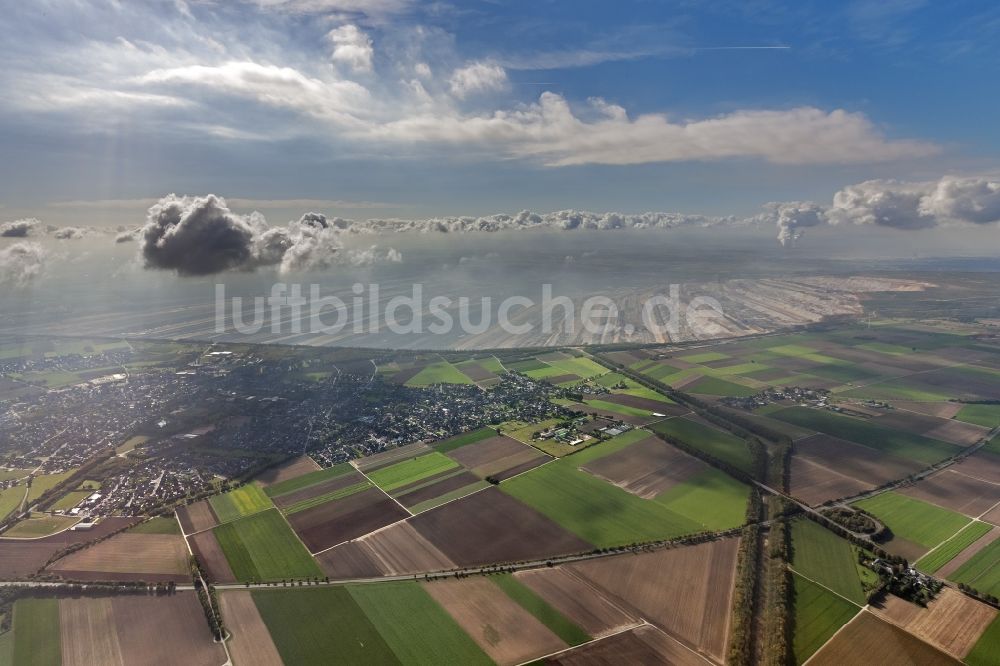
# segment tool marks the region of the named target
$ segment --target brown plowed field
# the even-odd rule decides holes
[[[971,517],[977,517],[1000,500],[1000,486],[973,478],[948,469],[938,473],[913,485],[903,488],[900,493],[948,508]]]
[[[397,498],[408,493],[447,479],[452,476],[465,472],[461,467],[454,467],[420,479],[403,486],[393,489],[390,493],[392,496]],[[479,480],[475,477],[472,477],[473,481]]]
[[[452,491],[480,482],[481,480],[470,472],[463,471],[459,473],[413,491],[400,495],[394,495],[400,503],[409,508],[413,507],[419,503],[433,499]]]
[[[545,381],[555,385],[571,382],[579,381],[581,377],[575,374],[570,373],[568,374],[557,375],[544,378]]]
[[[390,575],[430,572],[455,568],[455,563],[426,539],[407,522],[401,522],[362,538],[360,543],[364,544],[373,555],[381,570]]]
[[[409,521],[416,530],[459,566],[472,566],[484,564],[538,559],[554,555],[589,551],[594,547],[567,531],[541,514],[495,488],[495,486],[461,499],[417,515]]]
[[[111,597],[95,598],[63,599],[59,601],[60,639],[63,666],[126,666],[118,639],[118,633],[114,626],[114,616]]]
[[[370,549],[359,541],[352,541],[340,545],[316,555],[316,560],[326,575],[335,580],[343,580],[378,577],[385,574]]]
[[[891,480],[900,479],[921,468],[920,464],[882,453],[872,448],[823,434],[819,434],[794,442],[794,456],[805,458],[842,474],[876,486]]]
[[[477,364],[468,364],[459,368],[460,372],[475,382],[486,380],[496,377],[494,373]]]
[[[893,401],[893,405],[900,409],[919,413],[946,419],[951,419],[961,410],[964,404],[956,402],[922,402],[900,401]]]
[[[542,569],[526,571],[515,574],[517,580],[528,587],[594,638],[601,637],[637,623],[637,619],[603,597],[594,587],[560,566],[552,569]]]
[[[205,531],[189,537],[189,543],[198,560],[211,580],[218,583],[232,583],[237,581],[223,552],[213,532]]]
[[[567,566],[570,570],[597,586],[611,599],[626,604],[648,621],[718,661],[724,660],[738,539],[732,538],[696,545],[589,561]]]
[[[225,626],[231,634],[228,646],[234,663],[238,665],[247,664],[258,666],[283,666],[283,663],[253,600],[249,590],[226,591],[219,595],[219,601]]]
[[[112,599],[113,614],[124,664],[155,664],[159,666],[218,666],[226,661],[225,653],[221,645],[214,642],[200,604],[194,592],[179,592],[173,595],[160,597],[136,596],[117,596]]]
[[[387,381],[396,384],[404,384],[422,371],[425,366],[418,366],[415,367],[403,369],[395,373],[388,377]]]
[[[28,540],[18,539],[0,539],[0,576],[8,579],[20,577],[36,572],[43,567],[51,556],[67,545],[93,541],[125,527],[138,523],[139,518],[118,518],[113,517],[104,519],[93,528],[85,531],[67,530],[49,537]]]
[[[185,534],[190,534],[213,528],[219,524],[219,522],[207,499],[198,502],[178,508],[176,512],[182,528]]]
[[[660,666],[666,664],[673,666],[703,666],[712,663],[688,649],[655,627],[647,625],[633,630],[621,633],[559,654],[543,662],[547,664],[556,664],[564,666],[613,666],[619,664],[625,664],[643,666]]]
[[[437,581],[424,584],[424,588],[455,620],[478,645],[497,663],[503,665],[517,664],[564,649],[567,645],[532,615],[514,601],[499,587],[487,578],[470,578],[462,580]]]
[[[256,480],[260,481],[265,487],[315,471],[321,470],[321,466],[307,456],[301,456],[280,465],[264,471]]]
[[[960,368],[945,368],[906,378],[905,382],[917,388],[929,388],[950,397],[966,400],[975,400],[979,399],[994,400],[1000,399],[1000,384],[994,376],[985,371],[981,371],[977,374],[965,372]]]
[[[949,468],[972,477],[994,483],[1000,483],[1000,456],[981,450]]]
[[[959,665],[959,661],[925,643],[902,629],[880,619],[870,612],[862,611],[846,625],[810,659],[809,666],[843,666],[857,664],[877,664],[881,666],[912,666],[917,663],[922,666]]]
[[[492,475],[498,481],[503,481],[540,466],[551,460],[546,456],[542,456],[534,459]]]
[[[582,469],[644,499],[652,499],[662,492],[686,480],[707,467],[703,462],[668,445],[655,436],[650,436],[615,453],[595,460],[583,466]]]
[[[537,450],[505,435],[498,435],[494,437],[489,437],[481,441],[448,452],[447,456],[467,469],[475,470],[479,468],[513,456],[526,454],[533,458],[541,455]],[[525,460],[521,460],[516,464],[521,464]]]
[[[944,651],[960,659],[965,657],[997,614],[996,610],[946,586],[926,607],[918,606],[893,595],[888,595],[881,605],[872,607],[875,613]]]
[[[620,351],[618,352],[610,352],[602,355],[606,358],[616,363],[627,366],[642,360],[646,360],[646,356],[639,356],[627,351]]]
[[[410,444],[385,451],[352,461],[357,468],[366,473],[399,462],[412,458],[431,451],[431,450],[426,444],[419,442]]]
[[[984,548],[1000,537],[1000,526],[991,530],[971,544],[950,561],[940,568],[935,574],[937,577],[948,578],[955,571],[978,553]]]
[[[881,426],[925,436],[961,446],[969,446],[975,443],[990,431],[986,428],[960,421],[941,418],[897,410],[893,410],[878,417],[872,423]]]
[[[690,410],[680,405],[667,403],[642,397],[625,394],[600,395],[600,399],[609,402],[672,416],[687,414]]]
[[[790,473],[790,494],[812,506],[818,505],[828,500],[846,498],[876,487],[871,484],[867,484],[829,469],[810,460],[796,455],[792,457]]]
[[[1000,525],[1000,505],[994,507],[989,511],[982,515],[982,520],[989,522],[995,525]]]
[[[188,552],[183,538],[177,535],[161,534],[123,533],[102,542],[75,552],[53,563],[48,569],[56,572],[77,571],[118,573],[141,579],[143,574],[162,574],[175,575],[178,580],[186,579],[188,570]]]
[[[355,470],[348,473],[296,491],[273,498],[274,503],[278,506],[284,508],[301,501],[321,496],[365,481],[365,477]]]
[[[406,517],[410,514],[376,487],[355,494],[289,515],[288,521],[310,551],[316,553],[348,540],[355,539]]]

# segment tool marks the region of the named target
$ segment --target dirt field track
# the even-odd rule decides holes
[[[223,583],[230,583],[237,582],[223,551],[212,531],[206,531],[189,538],[189,542],[194,553],[205,570],[207,576],[211,578],[212,582]]]
[[[809,505],[814,506],[829,500],[852,496],[875,487],[850,476],[846,476],[808,459],[798,456],[793,456],[791,463],[790,476],[790,494]]]
[[[482,478],[489,476],[495,476],[512,468],[521,466],[529,462],[536,461],[540,464],[549,458],[537,450],[509,437],[500,435],[483,440],[460,448],[446,454],[473,472],[477,477]]]
[[[233,637],[227,643],[235,664],[253,664],[257,666],[282,666],[283,663],[253,600],[250,591],[234,590],[218,595],[224,622]]]
[[[609,599],[632,609],[639,615],[691,647],[708,655],[718,662],[724,660],[729,618],[738,539],[726,539],[692,546],[681,547],[636,555],[627,555],[569,565],[571,571],[597,586]]]
[[[384,574],[392,575],[447,570],[455,567],[455,563],[426,539],[407,522],[401,522],[363,538],[360,542],[368,549]]]
[[[971,544],[950,561],[940,568],[935,575],[941,577],[947,578],[955,571],[973,557],[980,551],[995,540],[1000,538],[1000,527],[996,527]]]
[[[967,475],[974,478],[1000,484],[1000,456],[990,453],[982,451],[977,451],[976,453],[953,466],[950,469]]]
[[[865,483],[877,486],[888,481],[902,478],[921,468],[920,464],[885,454],[866,446],[827,435],[819,434],[797,441],[794,446],[794,457],[801,457],[844,475]]]
[[[288,521],[310,551],[316,553],[348,540],[354,539],[409,516],[408,512],[377,488],[370,488],[341,499],[329,502],[288,515]]]
[[[64,546],[91,541],[138,522],[137,518],[105,518],[92,529],[85,531],[76,531],[68,530],[53,536],[40,539],[25,540],[9,539],[0,539],[0,577],[15,578],[34,573],[46,564],[49,558]]]
[[[487,578],[471,578],[462,580],[454,580],[425,583],[424,588],[438,602],[493,660],[502,665],[516,664],[564,649],[568,646],[550,630],[513,600],[499,587]]]
[[[882,620],[870,612],[862,611],[846,625],[822,648],[810,659],[809,666],[844,666],[850,664],[877,664],[881,666],[912,666],[917,663],[923,666],[957,666],[961,662],[925,643],[896,626]]]
[[[985,629],[997,615],[997,611],[986,604],[978,602],[951,588],[945,587],[938,596],[924,608],[889,594],[881,607],[873,607],[873,612],[957,658],[963,659],[973,647]]]
[[[207,499],[198,502],[178,508],[176,512],[182,528],[185,534],[190,534],[209,529],[216,526],[219,522]]]
[[[874,424],[881,426],[925,436],[961,446],[970,446],[975,443],[988,433],[989,429],[960,421],[935,417],[897,410],[876,417]]]

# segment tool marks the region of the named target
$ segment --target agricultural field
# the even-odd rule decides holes
[[[74,490],[68,492],[49,507],[50,511],[68,511],[73,508],[82,501],[91,495],[93,491],[83,490]]]
[[[809,664],[816,666],[843,666],[847,664],[878,664],[882,666],[911,666],[915,664],[930,666],[958,665],[962,663],[894,625],[882,620],[872,613],[863,610],[846,625],[812,657]]]
[[[458,463],[441,453],[432,450],[432,452],[370,472],[367,477],[383,490],[388,492],[457,467]]]
[[[488,427],[484,427],[471,431],[467,432],[442,440],[437,441],[431,445],[433,449],[441,453],[448,453],[454,450],[483,440],[497,435],[496,430]]]
[[[738,437],[713,427],[682,417],[677,417],[658,422],[649,427],[654,431],[678,439],[693,447],[697,448],[718,459],[729,463],[746,472],[751,472],[751,455],[746,443]]]
[[[6,538],[19,538],[32,539],[52,535],[67,529],[79,521],[79,518],[41,513],[33,513],[28,517],[21,520],[2,534]]]
[[[909,558],[914,559],[956,534],[971,521],[966,517],[923,501],[911,498],[893,491],[889,491],[864,500],[858,501],[856,505],[875,516],[892,531],[893,539],[887,545],[889,550],[899,553]]]
[[[780,420],[869,447],[900,458],[930,465],[956,454],[960,450],[951,444],[919,435],[881,427],[877,425],[877,419],[867,420],[846,416],[823,410],[804,407],[790,407],[769,414],[768,417]]]
[[[730,538],[689,546],[665,549],[636,555],[624,555],[561,566],[594,587],[600,594],[624,604],[625,610],[692,646],[712,660],[720,662],[724,659],[735,569],[738,540]]]
[[[1000,539],[996,539],[977,552],[974,556],[956,569],[949,577],[953,581],[966,584],[982,593],[995,596],[1000,596]]]
[[[371,487],[287,515],[288,521],[301,540],[312,553],[317,553],[348,540],[359,537],[407,517],[411,514],[379,488]]]
[[[559,653],[546,659],[543,663],[561,666],[586,666],[592,664],[611,664],[626,658],[629,663],[642,664],[670,664],[674,666],[703,666],[707,663],[704,657],[692,651],[675,639],[653,626],[646,625],[624,632]]]
[[[35,573],[44,566],[52,555],[66,546],[86,542],[103,537],[137,522],[139,519],[110,517],[104,519],[89,531],[66,530],[47,537],[28,539],[0,539],[0,575],[8,579],[18,578]]]
[[[297,590],[253,591],[252,597],[281,657],[286,664],[326,664],[333,653],[344,663],[410,664],[437,663],[490,664],[490,660],[417,582],[348,587],[329,587]]]
[[[19,508],[25,495],[25,491],[23,487],[15,486],[0,491],[0,520],[2,520]]]
[[[550,458],[536,449],[507,436],[495,436],[487,439],[483,439],[449,452],[448,457],[457,462],[479,479],[492,478],[498,482],[538,466],[550,460]]]
[[[208,500],[204,500],[194,503],[176,508],[176,515],[184,533],[189,534],[203,531],[215,527],[219,522]]]
[[[404,382],[406,386],[419,387],[445,383],[452,384],[474,384],[473,380],[452,364],[445,361],[425,365],[422,369]]]
[[[28,491],[28,503],[33,502],[45,492],[72,476],[75,470],[70,470],[66,472],[55,474],[45,474],[36,476],[32,478],[30,487]]]
[[[305,578],[323,575],[309,553],[294,535],[282,516],[277,510],[268,510],[215,527],[213,531],[235,577],[239,581],[272,580],[287,578]]]
[[[552,606],[530,588],[524,585],[511,574],[503,574],[490,579],[498,586],[512,599],[549,629],[568,645],[573,646],[589,641],[591,637],[588,633]]]
[[[958,420],[992,429],[1000,425],[1000,405],[996,404],[965,404],[957,413],[954,418]]]
[[[253,599],[251,590],[227,590],[218,595],[223,620],[230,634],[227,644],[235,665],[250,664],[262,666],[283,666],[283,662]]]
[[[792,551],[792,565],[794,570],[803,576],[828,589],[859,607],[867,603],[858,571],[857,557],[850,543],[814,522],[803,517],[793,521],[791,525]]]
[[[576,357],[557,353],[561,357],[557,358],[552,353],[537,359],[541,366],[519,371],[532,378],[551,380],[561,378],[567,378],[555,383],[573,382],[594,377],[608,373],[608,369],[586,357]]]
[[[997,616],[996,609],[973,599],[952,588],[945,587],[925,608],[889,594],[881,603],[872,605],[873,612],[930,644],[958,659],[962,659],[973,649],[980,637]]]
[[[593,587],[563,567],[520,571],[513,576],[515,580],[532,591],[581,630],[592,637],[599,638],[639,623],[638,619],[598,593]]]
[[[70,580],[144,580],[152,582],[175,581],[180,582],[189,579],[188,552],[182,537],[178,535],[135,532],[129,531],[75,552],[54,562],[47,570]]]
[[[940,506],[974,518],[980,516],[1000,501],[1000,488],[991,483],[948,468],[940,472],[899,490],[901,494]]]
[[[279,483],[317,471],[321,471],[321,467],[308,456],[302,456],[292,459],[266,470],[257,477],[256,481],[266,488]]]
[[[62,662],[60,641],[54,640],[54,633],[59,631],[60,621],[59,600],[49,598],[25,598],[17,600],[13,607],[13,664],[35,666],[59,666]]]
[[[983,633],[973,648],[965,657],[965,663],[969,666],[996,666],[997,660],[995,655],[1000,654],[1000,617],[996,617]]]
[[[229,492],[211,497],[209,502],[219,522],[225,523],[274,507],[270,499],[256,484],[247,484]]]
[[[834,634],[860,611],[860,607],[823,587],[797,574],[793,574],[794,594],[794,619],[793,652],[796,664],[802,664],[830,639]]]
[[[708,469],[657,496],[654,500],[646,500],[579,469],[602,457],[614,454],[648,437],[646,431],[634,430],[623,435],[526,473],[501,485],[503,491],[520,500],[595,546],[605,547],[645,540],[674,537],[683,534],[738,525],[742,522],[747,493],[746,487],[720,472]]]
[[[978,521],[973,521],[959,532],[939,545],[916,562],[915,566],[928,573],[933,574],[957,557],[960,553],[994,529],[992,525]]]

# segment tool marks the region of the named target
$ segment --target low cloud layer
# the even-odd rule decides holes
[[[26,286],[43,273],[46,265],[47,254],[39,244],[32,242],[19,242],[0,250],[0,284],[22,288]]]
[[[90,231],[89,229],[80,227],[63,227],[59,228],[55,228],[50,234],[55,238],[61,240],[71,240],[84,238]]]
[[[170,270],[184,276],[203,276],[228,271],[251,271],[261,267],[274,266],[282,273],[324,270],[337,265],[361,265],[384,261],[400,261],[400,254],[391,248],[383,251],[374,246],[365,250],[345,249],[340,237],[344,227],[333,227],[324,215],[310,212],[285,226],[270,226],[259,212],[243,215],[232,212],[224,199],[212,194],[202,197],[181,197],[171,194],[149,208],[146,223],[138,232],[139,254],[146,268]],[[121,234],[115,242],[125,242]]]
[[[29,236],[34,228],[40,224],[39,220],[32,218],[26,218],[0,224],[0,237],[13,238],[23,238]]]
[[[871,180],[846,187],[836,193],[830,206],[826,207],[810,202],[792,202],[767,204],[762,219],[775,223],[778,228],[778,239],[783,245],[797,240],[805,228],[828,224],[874,225],[904,230],[926,229],[943,226],[962,226],[1000,223],[1000,181],[984,177],[966,177],[946,176],[937,181],[927,182],[904,182],[892,180]]]

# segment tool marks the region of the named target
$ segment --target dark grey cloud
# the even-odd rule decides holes
[[[18,287],[25,287],[44,272],[48,255],[39,244],[32,242],[19,242],[0,250],[0,284]]]
[[[25,218],[0,224],[0,237],[15,238],[23,238],[29,236],[34,228],[40,225],[39,219],[31,218]]]

